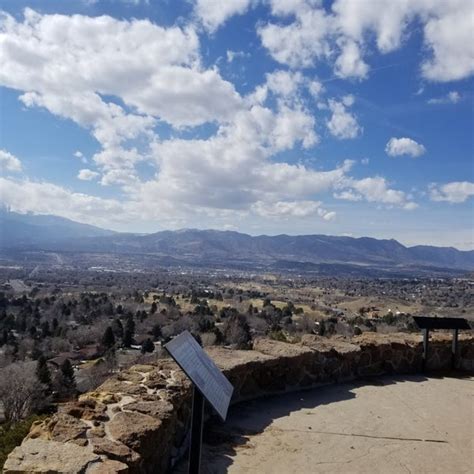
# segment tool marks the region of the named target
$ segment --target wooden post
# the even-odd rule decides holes
[[[453,329],[452,351],[452,369],[455,369],[456,364],[456,360],[458,348],[458,329]]]
[[[427,329],[423,329],[423,346],[422,367],[422,372],[425,372],[427,366],[428,354],[429,333],[429,329],[425,328]]]
[[[191,436],[188,471],[189,474],[199,474],[200,472],[201,455],[204,412],[204,397],[194,384],[193,386],[192,420],[191,427]]]

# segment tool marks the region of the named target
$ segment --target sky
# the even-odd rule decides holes
[[[2,206],[19,213],[52,214],[120,231],[145,232],[183,228],[212,228],[258,234],[320,234],[394,238],[407,245],[426,244],[474,249],[473,201],[474,191],[473,144],[474,1],[454,0],[3,0],[0,7],[0,198]]]

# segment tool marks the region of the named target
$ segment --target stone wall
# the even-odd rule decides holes
[[[61,405],[57,413],[41,423],[33,425],[27,438],[10,455],[4,468],[5,474],[18,473],[150,473],[165,472],[184,452],[188,440],[192,387],[178,366],[168,359],[161,359],[150,365],[136,365],[109,379],[95,391],[82,395],[79,400]],[[235,387],[233,403],[275,393],[383,374],[400,374],[420,372],[422,353],[421,336],[404,334],[381,335],[367,333],[349,341],[336,338],[328,339],[310,335],[304,336],[300,344],[290,344],[264,339],[255,341],[253,351],[240,351],[213,347],[206,350]],[[428,366],[430,370],[449,369],[451,362],[451,336],[438,334],[431,339]],[[459,343],[458,367],[467,370],[474,371],[474,336],[461,336]]]

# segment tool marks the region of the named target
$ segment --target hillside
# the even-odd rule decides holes
[[[454,248],[427,246],[407,247],[395,240],[383,240],[366,237],[359,238],[319,235],[300,235],[253,236],[232,231],[202,230],[189,229],[174,231],[165,231],[144,235],[113,232],[54,216],[34,216],[3,212],[0,216],[0,244],[2,249],[27,250],[37,250],[128,255],[152,255],[163,258],[170,257],[184,263],[203,266],[235,266],[249,268],[256,264],[276,269],[293,268],[323,264],[398,269],[416,266],[464,270],[474,270],[474,251],[461,251]]]

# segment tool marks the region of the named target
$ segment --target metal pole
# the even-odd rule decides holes
[[[199,474],[200,472],[201,451],[202,443],[202,438],[204,415],[204,397],[195,385],[193,387],[192,421],[191,426],[191,436],[188,471],[189,474]]]
[[[424,372],[426,368],[427,364],[428,352],[429,332],[429,329],[424,329],[423,332],[423,346],[422,367],[422,371]]]
[[[452,369],[454,369],[456,364],[456,360],[458,344],[458,329],[454,329],[453,331],[452,350]]]

